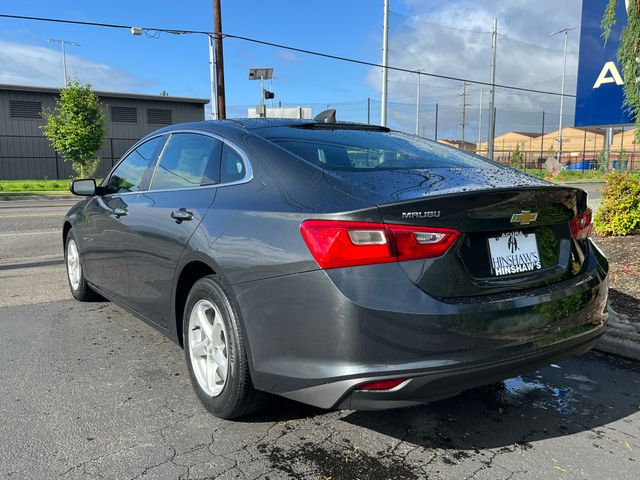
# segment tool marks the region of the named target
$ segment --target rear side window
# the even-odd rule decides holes
[[[246,168],[243,160],[240,154],[233,148],[225,144],[223,148],[221,167],[221,183],[228,183],[238,181],[243,179],[246,172]]]
[[[158,136],[144,143],[128,154],[126,158],[122,161],[112,173],[108,181],[107,186],[109,193],[123,193],[139,191],[145,188],[148,182],[160,149],[164,142],[166,136]]]
[[[223,143],[219,140],[210,136],[187,133],[172,134],[164,151],[154,174],[150,188],[154,190],[169,189],[179,189],[219,183],[220,156],[221,157]]]
[[[384,169],[391,170],[438,168],[489,168],[489,163],[469,154],[457,151],[427,140],[397,132],[377,132],[358,130],[312,130],[289,128],[287,137],[275,136],[268,139],[289,151],[314,164],[326,169],[359,171],[360,170]]]

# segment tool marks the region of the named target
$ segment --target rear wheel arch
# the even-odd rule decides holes
[[[194,284],[201,278],[217,273],[209,264],[199,260],[195,260],[190,262],[183,266],[177,281],[175,289],[174,302],[174,310],[176,333],[179,344],[184,348],[183,339],[183,320],[184,310],[189,293]]]
[[[62,237],[63,243],[63,248],[65,248],[68,234],[72,227],[71,223],[69,221],[65,221],[64,225],[63,226],[63,233]]]

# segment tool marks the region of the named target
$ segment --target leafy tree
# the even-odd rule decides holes
[[[95,155],[103,144],[104,134],[104,112],[100,101],[91,89],[91,84],[82,85],[76,80],[69,83],[61,92],[54,111],[48,111],[42,112],[47,123],[42,127],[44,135],[50,142],[55,150],[62,155],[65,161],[70,160],[74,171],[79,177],[84,178],[92,176],[97,168],[100,159]]]
[[[596,157],[597,167],[599,171],[606,172],[608,169],[608,163],[607,156],[605,151],[600,151],[596,153]]]
[[[618,156],[617,167],[618,170],[621,170],[627,168],[629,159],[629,156],[625,149],[621,149]]]
[[[517,143],[515,148],[512,153],[510,162],[510,166],[514,168],[521,168],[524,170],[523,162],[524,160],[524,155],[521,148],[521,144]]]
[[[635,120],[636,124],[635,135],[636,140],[640,140],[640,89],[637,79],[640,75],[639,65],[637,59],[640,53],[640,0],[630,0],[626,2],[628,13],[627,23],[622,32],[620,44],[617,54],[618,61],[621,66],[624,83],[624,104],[628,111]],[[617,22],[616,13],[617,4],[622,0],[608,0],[601,24],[603,40],[608,41],[613,26]]]

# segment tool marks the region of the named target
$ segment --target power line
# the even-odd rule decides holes
[[[416,27],[406,20],[412,20],[417,19],[420,25],[430,25],[441,29],[450,31],[451,30],[480,35],[491,35],[492,31],[485,31],[459,27],[440,23],[425,21],[419,16],[411,16],[403,14],[390,10],[393,15],[406,19],[404,24],[407,28],[416,30]],[[559,53],[563,53],[563,50],[556,49],[528,42],[500,33],[498,35],[502,38],[528,46]],[[569,53],[577,55],[578,53],[571,50]]]
[[[312,55],[353,63],[380,68],[385,68],[381,64],[334,55],[275,43],[232,34],[224,34],[225,37],[238,39],[258,44],[266,45]],[[399,67],[388,66],[387,69],[397,71],[436,78],[482,85],[491,86],[492,84],[487,82],[426,72]],[[496,83],[493,87],[547,95],[562,96],[563,94],[558,92],[546,91],[506,85]],[[576,95],[564,94],[564,96],[571,97]]]
[[[231,38],[253,43],[296,52],[340,61],[407,73],[454,81],[465,82],[477,85],[491,86],[498,88],[532,93],[557,96],[576,97],[574,95],[557,92],[520,87],[462,78],[399,67],[389,66],[385,67],[377,63],[301,48],[286,45],[234,34],[222,33],[223,37]],[[0,14],[0,18],[5,18],[48,22],[119,29],[129,29],[133,26],[127,25],[81,21],[40,17]],[[167,29],[151,27],[140,27],[144,30],[180,35],[185,34],[192,34],[213,35],[213,32],[195,30]]]

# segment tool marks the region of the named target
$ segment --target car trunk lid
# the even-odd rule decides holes
[[[403,268],[412,281],[430,295],[440,298],[448,298],[495,294],[521,290],[560,281],[578,273],[581,269],[587,252],[586,242],[573,240],[569,221],[586,209],[586,192],[575,188],[559,187],[518,172],[499,167],[489,172],[478,169],[439,169],[417,172],[332,172],[328,174],[351,190],[351,194],[362,196],[378,196],[378,204],[384,223],[435,227],[455,229],[462,233],[458,241],[444,256],[434,259],[402,262]]]

